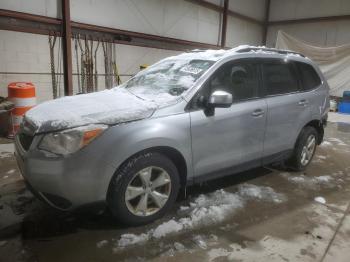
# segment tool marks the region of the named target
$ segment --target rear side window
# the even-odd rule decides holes
[[[276,95],[290,93],[298,91],[298,82],[296,78],[293,70],[291,64],[280,62],[282,63],[265,63],[262,65],[263,79],[265,88],[268,95]]]
[[[306,91],[309,90],[315,89],[316,88],[321,84],[321,80],[319,76],[315,70],[311,65],[305,63],[299,62],[295,62],[300,74],[302,85],[302,89]]]

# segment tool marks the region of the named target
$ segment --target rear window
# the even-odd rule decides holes
[[[264,85],[268,96],[269,95],[276,95],[290,93],[298,91],[298,83],[293,70],[290,64],[281,62],[282,63],[264,63],[262,68],[263,70],[263,75]]]
[[[299,71],[300,76],[301,78],[302,86],[303,90],[308,91],[306,90],[311,90],[316,88],[321,84],[321,80],[319,76],[315,70],[311,65],[304,63],[300,62],[296,62],[296,65]]]

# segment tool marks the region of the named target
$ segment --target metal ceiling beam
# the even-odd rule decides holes
[[[326,22],[331,21],[329,22],[343,20],[348,20],[350,19],[350,15],[340,15],[338,16],[333,16],[321,17],[305,18],[299,19],[285,20],[273,21],[269,21],[268,25],[271,26],[279,25],[296,24],[309,23]]]
[[[101,35],[115,40],[114,42],[128,45],[141,46],[152,48],[172,50],[187,50],[196,48],[207,49],[218,49],[220,46],[199,42],[148,34],[140,33],[131,31],[105,27],[89,24],[80,23],[71,21],[72,37],[76,34],[81,33],[91,34],[94,39],[100,39]],[[54,18],[7,10],[0,9],[0,30],[6,30],[23,32],[48,35],[51,34],[61,35],[62,27],[62,20]]]
[[[37,15],[26,13],[8,10],[2,9],[0,9],[0,17],[8,17],[14,19],[18,19],[30,21],[35,22],[39,22],[47,24],[52,24],[61,25],[61,21],[62,20],[49,17]]]
[[[265,47],[266,45],[267,37],[269,22],[270,5],[271,0],[265,0],[265,11],[264,22],[262,36],[262,43]]]
[[[227,25],[228,12],[229,0],[224,0],[224,3],[222,15],[222,19],[221,36],[221,47],[224,48],[226,44]]]
[[[71,39],[72,35],[71,31],[70,8],[70,0],[62,0],[62,6],[63,28],[63,37],[62,41],[63,45],[62,44],[63,50],[63,60],[64,82],[64,92],[66,96],[69,95],[73,95],[72,71],[72,56]]]
[[[218,5],[208,2],[204,0],[185,0],[188,2],[192,2],[190,3],[196,4],[209,9],[222,13],[224,12],[224,8]],[[237,18],[253,23],[260,25],[263,25],[263,21],[250,17],[228,9],[227,14],[228,12],[228,16],[236,17]]]

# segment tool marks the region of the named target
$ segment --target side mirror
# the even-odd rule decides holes
[[[218,91],[214,91],[209,98],[208,105],[211,107],[216,108],[214,107],[223,108],[227,108],[231,106],[233,102],[233,99],[232,94],[229,93],[225,91],[221,91],[219,89]]]

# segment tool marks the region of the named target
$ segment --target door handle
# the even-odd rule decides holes
[[[298,105],[303,106],[307,106],[309,102],[307,101],[309,100],[303,99],[299,101],[298,104]]]
[[[264,113],[265,112],[261,109],[257,109],[253,111],[251,115],[254,117],[258,117],[263,115]]]

